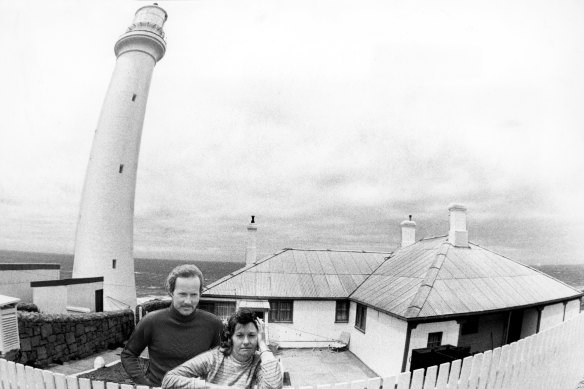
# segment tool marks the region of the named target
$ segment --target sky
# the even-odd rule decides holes
[[[284,248],[345,249],[391,251],[400,246],[400,222],[412,215],[417,224],[417,239],[448,233],[448,204],[457,202],[468,207],[469,241],[526,264],[584,263],[584,2],[565,0],[394,1],[354,0],[158,0],[169,16],[165,26],[167,52],[154,69],[142,135],[135,200],[134,249],[136,257],[244,261],[249,215],[256,215],[258,255],[265,256]],[[81,193],[95,127],[115,63],[114,44],[131,23],[136,10],[150,1],[0,1],[1,88],[0,171],[0,250],[73,253]]]

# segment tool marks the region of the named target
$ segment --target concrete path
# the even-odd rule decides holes
[[[370,369],[350,351],[332,352],[328,349],[280,349],[277,354],[276,357],[281,359],[285,371],[289,373],[291,386],[297,387],[303,386],[344,382],[376,377],[378,376],[374,371]]]

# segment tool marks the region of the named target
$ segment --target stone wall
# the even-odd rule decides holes
[[[52,363],[58,363],[90,356],[102,350],[115,348],[121,346],[130,336],[134,328],[134,316],[131,310],[70,315],[62,314],[47,314],[27,312],[18,312],[18,322],[20,342],[20,350],[10,359],[17,363],[43,368]]]

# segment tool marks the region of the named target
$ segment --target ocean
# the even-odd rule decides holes
[[[135,270],[137,297],[141,300],[156,297],[167,296],[163,285],[170,270],[178,265],[186,263],[194,263],[201,269],[205,278],[205,286],[228,274],[244,266],[244,262],[192,261],[188,261],[168,259],[135,259]],[[61,265],[61,279],[70,278],[72,273],[73,261],[73,255],[69,254],[36,253],[30,252],[0,251],[0,263],[57,263]],[[531,267],[550,275],[579,290],[584,289],[584,265],[540,265]]]
[[[171,269],[180,264],[191,263],[197,265],[202,272],[205,278],[204,284],[207,285],[236,270],[244,266],[244,262],[191,261],[167,259],[140,259],[136,258],[134,262],[135,266],[136,288],[137,296],[141,301],[150,297],[157,297],[166,296],[164,285],[167,276]],[[60,279],[71,278],[73,265],[73,254],[67,254],[39,253],[34,252],[0,251],[0,263],[56,263],[60,264]]]

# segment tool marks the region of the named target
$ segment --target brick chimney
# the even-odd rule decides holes
[[[416,231],[416,223],[412,219],[412,215],[409,215],[409,220],[402,221],[400,224],[401,228],[401,247],[406,247],[415,243],[416,239],[415,237]]]
[[[467,210],[465,206],[458,204],[452,204],[448,207],[449,213],[449,222],[450,226],[448,238],[449,243],[456,247],[469,247],[468,240],[468,234],[466,222],[466,212]]]
[[[253,263],[257,260],[256,235],[257,231],[257,226],[255,223],[255,216],[252,215],[250,224],[247,227],[248,233],[246,253],[246,265]]]

